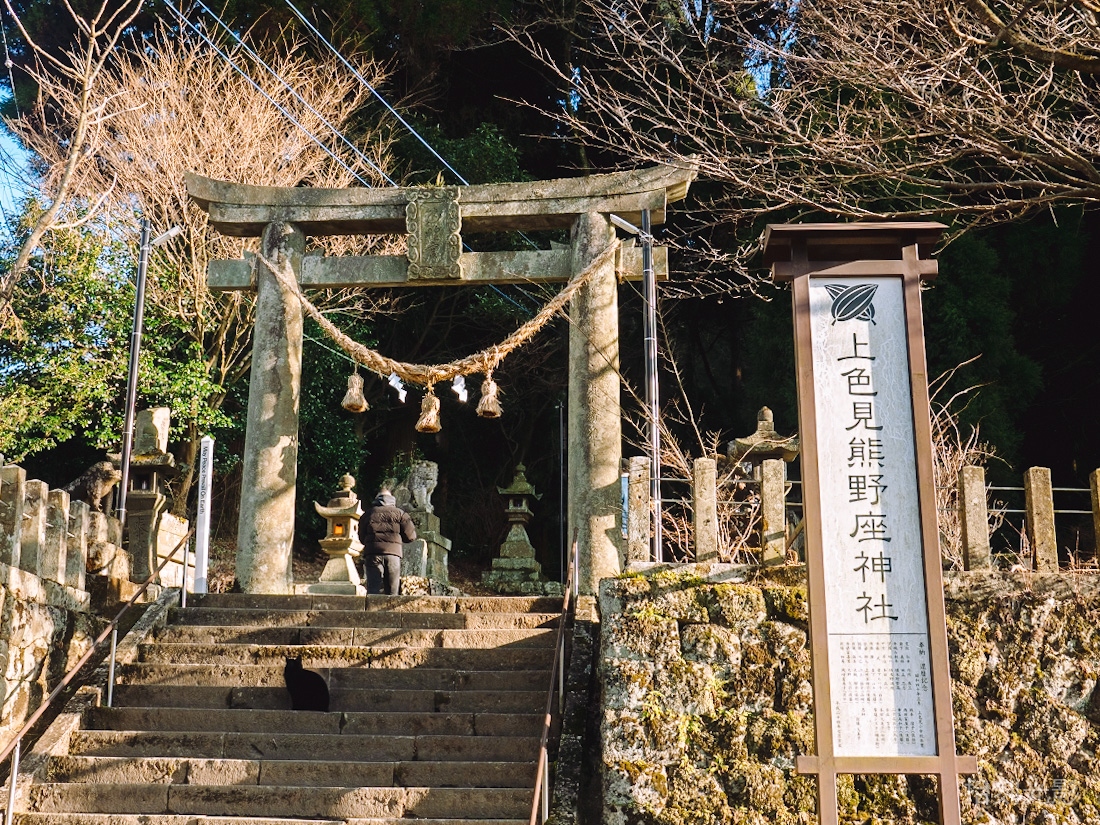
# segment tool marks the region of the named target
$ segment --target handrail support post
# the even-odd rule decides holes
[[[13,817],[18,778],[20,755],[21,741],[17,739],[12,753],[11,762],[11,771],[9,779],[9,787],[8,802],[6,807],[4,821],[5,825],[11,825]]]

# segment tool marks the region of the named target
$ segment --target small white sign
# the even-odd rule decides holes
[[[899,277],[814,277],[809,283],[822,536],[834,744],[836,756],[880,756],[935,755],[936,749],[926,597],[903,283]]]
[[[210,528],[211,488],[213,472],[213,463],[214,439],[208,434],[201,439],[196,527],[196,551],[194,581],[194,593],[206,593],[208,589],[208,568],[210,537]]]

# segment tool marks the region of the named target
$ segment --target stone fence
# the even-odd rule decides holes
[[[989,506],[990,492],[983,468],[970,466],[961,468],[956,485],[940,490],[938,495],[944,551],[962,570],[981,570],[993,567],[990,514],[1005,511],[1001,505]],[[767,459],[754,464],[751,477],[739,478],[733,483],[751,488],[749,514],[754,535],[752,550],[759,562],[766,565],[783,564],[800,531],[801,503],[788,501],[788,493],[793,483],[787,480],[785,460]],[[1060,569],[1051,470],[1035,466],[1024,473],[1023,496],[1024,552],[1015,561],[1020,566],[1040,572],[1054,572]],[[720,547],[719,517],[727,494],[718,482],[718,459],[700,457],[693,462],[690,499],[683,502],[691,514],[689,560],[698,563],[728,562],[731,548]],[[635,457],[628,459],[625,506],[627,562],[650,562],[649,458]],[[1100,469],[1090,475],[1090,491],[1093,534],[1100,539]]]
[[[121,528],[118,520],[93,510],[83,501],[71,501],[68,492],[51,489],[42,481],[27,478],[24,468],[10,465],[0,468],[0,745],[44,699],[72,664],[88,649],[103,623],[92,608],[105,609],[128,595],[129,561],[121,546]]]
[[[70,501],[69,493],[62,490],[50,490],[45,482],[27,478],[25,469],[9,464],[0,469],[0,563],[32,573],[43,579],[81,591],[86,589],[86,572],[90,571],[121,579],[130,578],[126,554],[120,551],[122,530],[117,519],[92,510],[84,501]]]

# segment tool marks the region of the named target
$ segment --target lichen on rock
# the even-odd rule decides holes
[[[604,581],[601,590],[601,658],[604,825],[815,825],[815,779],[795,774],[795,757],[814,751],[807,594],[796,568],[730,576],[688,565],[678,576],[664,567],[656,574]],[[1037,589],[1027,578],[985,576],[968,584],[965,577],[947,578],[946,599],[957,751],[978,757],[979,774],[961,778],[964,823],[999,825],[1100,823],[1100,773],[1096,769],[1100,740],[1100,587],[1085,588],[1084,595],[1057,583]],[[838,805],[842,822],[884,825],[923,825],[939,818],[935,782],[926,776],[839,776]]]

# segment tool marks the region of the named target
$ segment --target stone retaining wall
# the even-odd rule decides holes
[[[806,592],[803,568],[756,569],[723,565],[658,566],[602,582],[600,595],[601,633],[599,658],[603,821],[607,825],[788,825],[816,823],[814,780],[794,774],[794,758],[814,748]],[[1028,822],[1064,825],[1100,822],[1100,775],[1096,770],[1100,736],[1100,582],[1096,576],[982,573],[948,576],[946,595],[958,752],[978,756],[979,775],[963,780],[964,822],[991,825]],[[839,799],[843,822],[932,823],[937,819],[933,780],[923,777],[841,777]]]
[[[121,529],[118,520],[92,510],[83,501],[70,501],[67,492],[49,489],[44,482],[27,478],[22,467],[11,465],[0,467],[0,746],[4,745],[77,660],[84,654],[104,623],[93,611],[93,604],[102,611],[119,601],[130,589],[128,556],[121,548]]]

